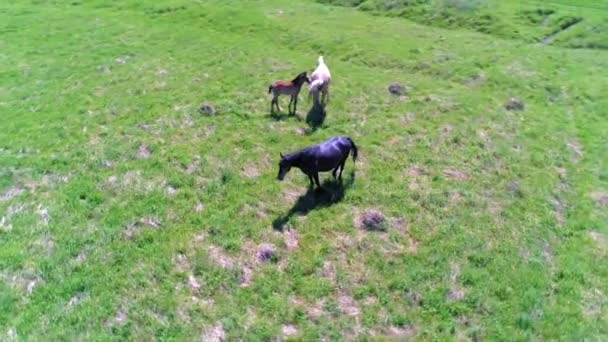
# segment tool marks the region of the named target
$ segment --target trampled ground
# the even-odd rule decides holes
[[[145,4],[135,1],[2,1],[0,9],[0,339],[155,339],[254,340],[274,338],[343,340],[387,337],[423,339],[553,339],[608,338],[608,73],[608,52],[603,49],[573,49],[558,39],[548,45],[455,29],[448,30],[310,1],[205,1],[167,0]],[[349,135],[359,146],[360,160],[347,162],[343,186],[329,182],[327,194],[308,192],[308,179],[294,169],[283,183],[276,181],[279,152],[288,152],[338,134]],[[268,83],[314,68],[318,54],[323,54],[335,80],[325,118],[310,110],[311,104],[302,93],[297,117],[269,116]],[[374,209],[384,217],[382,230],[365,230],[361,222]],[[393,81],[407,86],[407,93],[397,97],[386,90]],[[504,105],[513,97],[523,102],[523,110],[507,110]],[[201,103],[211,103],[217,112],[213,117],[199,113]],[[265,261],[258,251],[274,248],[274,255]],[[593,42],[606,42],[602,30],[593,33]],[[607,11],[602,2],[593,15]]]

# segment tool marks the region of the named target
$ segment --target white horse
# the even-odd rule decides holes
[[[329,70],[327,66],[324,62],[323,56],[319,56],[317,66],[313,72],[310,77],[309,94],[312,94],[316,103],[319,103],[318,95],[320,91],[322,95],[321,103],[325,104],[329,97],[329,85],[331,81],[331,75]]]

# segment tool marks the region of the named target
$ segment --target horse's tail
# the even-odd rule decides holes
[[[351,144],[351,146],[353,162],[356,162],[356,160],[358,156],[358,149],[356,145],[353,140],[349,137],[347,137],[347,138]]]
[[[268,89],[268,93],[270,94],[272,92],[273,86],[272,84],[271,84]]]

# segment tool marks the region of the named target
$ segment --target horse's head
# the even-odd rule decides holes
[[[310,79],[307,74],[308,73],[304,71],[297,75],[293,82],[294,84],[301,85],[305,82],[308,83],[310,83]]]
[[[282,155],[284,154],[280,153],[281,158],[279,162],[279,170],[277,178],[280,181],[282,181],[287,173],[289,172],[292,166],[290,160],[284,156]]]

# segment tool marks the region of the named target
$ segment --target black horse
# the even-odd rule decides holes
[[[282,181],[292,167],[296,167],[309,177],[311,188],[315,182],[318,188],[322,188],[319,181],[318,173],[333,170],[332,174],[335,180],[338,169],[340,170],[338,178],[341,182],[343,169],[350,152],[352,151],[353,162],[355,162],[357,157],[358,151],[356,145],[349,137],[343,136],[334,136],[316,145],[306,147],[298,151],[286,155],[280,154],[281,158],[279,165],[278,180]]]

